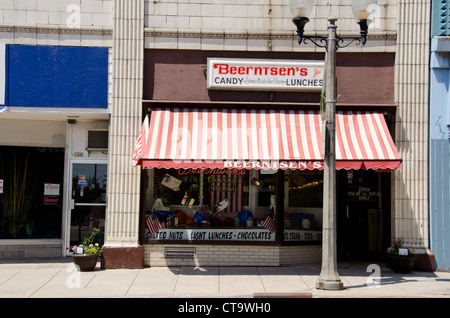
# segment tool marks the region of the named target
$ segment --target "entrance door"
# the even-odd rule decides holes
[[[351,171],[339,171],[338,176],[339,193],[338,200],[338,250],[339,259],[344,260],[354,260],[367,261],[380,259],[384,255],[383,253],[389,244],[390,232],[390,173],[386,172],[378,172],[371,170],[363,170]]]
[[[76,163],[72,163],[71,176],[72,183],[69,208],[70,208],[69,252],[73,245],[82,243],[83,239],[90,236],[95,227],[101,230],[100,237],[96,237],[96,241],[103,245],[106,207],[107,162],[84,162]]]

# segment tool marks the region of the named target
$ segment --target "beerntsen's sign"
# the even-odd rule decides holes
[[[278,90],[311,91],[320,91],[323,85],[324,65],[323,61],[295,60],[247,59],[208,58],[207,65],[207,89],[242,90],[269,90],[274,91]]]

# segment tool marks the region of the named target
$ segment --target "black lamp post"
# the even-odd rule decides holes
[[[338,36],[336,33],[336,18],[329,18],[328,33],[326,36],[308,36],[304,35],[304,27],[309,21],[308,17],[314,7],[314,0],[289,0],[289,7],[294,17],[292,22],[297,26],[298,44],[305,43],[309,40],[319,47],[325,48],[327,53],[326,59],[325,98],[326,111],[325,112],[325,130],[321,133],[325,133],[324,172],[323,215],[323,220],[322,263],[321,272],[316,285],[316,289],[331,290],[343,290],[343,284],[339,276],[337,269],[336,222],[336,173],[335,142],[336,88],[336,55],[337,49],[345,47],[355,41],[364,45],[366,41],[368,30],[368,20],[370,13],[371,5],[376,5],[378,0],[353,0],[352,8],[358,24],[360,25],[360,36]],[[349,41],[345,45],[344,41]]]

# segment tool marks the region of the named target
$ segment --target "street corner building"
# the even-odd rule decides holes
[[[69,256],[71,247],[96,228],[103,229],[102,267],[107,268],[139,268],[145,266],[193,265],[198,266],[275,266],[320,263],[322,255],[324,160],[324,118],[320,100],[324,99],[326,51],[308,41],[299,47],[288,3],[259,0],[230,2],[119,0],[83,2],[68,9],[64,1],[54,0],[52,7],[38,1],[30,7],[16,2],[0,5],[2,11],[0,57],[0,153],[3,159],[0,174],[0,217],[0,255],[7,257]],[[392,241],[399,238],[418,253],[416,269],[435,270],[436,264],[430,238],[428,160],[428,59],[432,2],[380,1],[373,9],[366,46],[353,43],[338,51],[336,59],[336,122],[337,260],[382,260]],[[353,15],[351,0],[335,5],[315,4],[305,34],[325,34],[327,17],[336,15],[337,32],[342,35],[359,34],[359,28]],[[12,175],[20,176],[34,190],[26,191],[30,207],[20,212],[9,207],[14,199]],[[19,21],[11,21],[6,16],[22,17],[24,11],[40,12],[37,16],[26,15]]]

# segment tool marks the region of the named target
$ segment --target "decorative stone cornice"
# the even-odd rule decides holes
[[[77,28],[73,28],[57,26],[40,25],[32,26],[24,26],[16,25],[12,26],[4,25],[0,25],[0,32],[10,32],[33,33],[60,34],[69,34],[92,35],[112,35],[112,28]]]
[[[170,31],[154,30],[146,29],[144,32],[144,36],[148,37],[169,38],[189,38],[212,39],[242,39],[281,40],[286,40],[295,39],[297,35],[293,32],[287,33],[241,33],[209,32],[192,32],[174,31]],[[369,33],[368,39],[377,40],[391,40],[395,41],[397,37],[396,34],[390,34],[386,33],[384,34],[376,34],[370,35]]]
[[[145,29],[144,34],[147,37],[170,38],[189,38],[212,39],[237,39],[286,40],[295,39],[296,37],[295,32],[281,33],[240,33],[210,32],[166,31]],[[24,26],[16,25],[12,26],[8,25],[0,25],[0,32],[40,33],[49,34],[69,34],[92,35],[112,36],[112,28],[93,27],[91,28],[73,28],[57,26],[40,25],[32,26]],[[397,36],[396,34],[387,34],[369,34],[368,39],[381,41],[384,40],[396,40]]]

